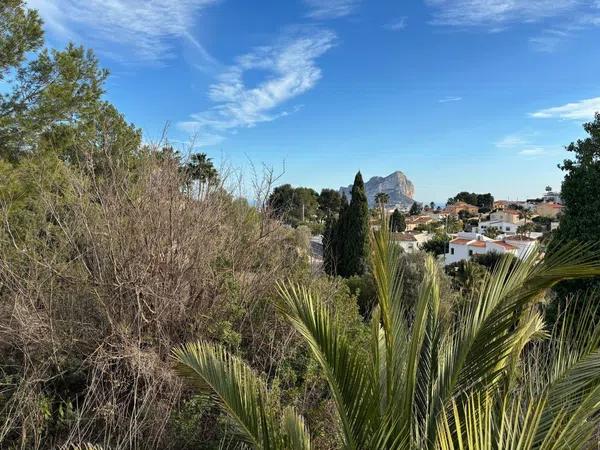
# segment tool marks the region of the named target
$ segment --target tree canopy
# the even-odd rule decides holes
[[[594,121],[582,125],[588,137],[569,144],[565,149],[572,154],[572,158],[566,159],[559,167],[566,173],[561,190],[561,197],[564,203],[564,208],[559,226],[549,246],[549,253],[556,251],[566,242],[573,241],[590,244],[590,248],[600,242],[600,114],[596,113]],[[558,286],[560,307],[563,308],[566,297],[589,288],[600,286],[600,279],[588,280],[568,281]]]
[[[489,193],[484,194],[470,193],[466,191],[462,191],[457,194],[453,197],[449,198],[447,203],[451,204],[459,202],[464,202],[482,208],[492,209],[494,202],[494,197]]]

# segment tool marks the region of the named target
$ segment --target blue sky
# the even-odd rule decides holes
[[[111,70],[106,96],[143,130],[147,141],[158,141],[167,123],[169,138],[179,146],[193,144],[220,163],[239,169],[247,178],[250,166],[265,164],[284,174],[278,181],[320,189],[350,184],[358,168],[366,179],[401,169],[415,184],[417,201],[441,201],[459,191],[491,192],[498,198],[523,198],[540,194],[548,184],[558,189],[563,176],[557,165],[567,154],[562,147],[583,134],[581,125],[600,109],[599,68],[600,0],[225,0],[29,0],[30,7],[38,8],[46,23],[50,45],[61,46],[70,39],[95,49],[103,66]]]

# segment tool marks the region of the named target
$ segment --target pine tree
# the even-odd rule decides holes
[[[414,202],[411,207],[409,213],[410,216],[413,216],[421,214],[422,210],[422,206],[417,202]]]
[[[349,206],[347,210],[345,243],[345,249],[344,253],[340,255],[340,262],[343,263],[343,272],[341,269],[338,273],[343,276],[361,275],[365,273],[368,263],[368,242],[369,220],[369,211],[367,198],[361,173],[359,171],[355,178],[352,190],[352,198]]]

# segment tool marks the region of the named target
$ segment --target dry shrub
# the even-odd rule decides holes
[[[187,188],[176,160],[146,156],[124,171],[115,166],[100,178],[71,169],[61,172],[61,179],[51,191],[41,177],[35,191],[37,228],[23,232],[17,229],[10,198],[3,202],[0,250],[0,354],[2,358],[0,378],[0,441],[22,448],[51,448],[92,441],[108,448],[168,448],[169,419],[180,401],[183,387],[170,370],[170,349],[181,343],[198,339],[215,339],[240,352],[259,370],[273,375],[279,361],[296,346],[289,328],[275,317],[271,304],[276,280],[308,271],[295,231],[283,227],[242,200],[235,199],[220,185],[204,189],[201,194]]]

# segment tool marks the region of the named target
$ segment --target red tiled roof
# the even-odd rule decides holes
[[[452,244],[463,245],[464,245],[470,242],[470,240],[468,239],[457,238],[449,242]]]
[[[473,247],[484,248],[486,247],[486,243],[485,241],[475,240],[468,244],[468,245]]]
[[[392,233],[391,238],[392,240],[413,242],[417,240],[414,236],[414,235],[407,233]]]
[[[516,247],[503,241],[493,241],[493,243],[502,247],[508,250],[516,250]]]

